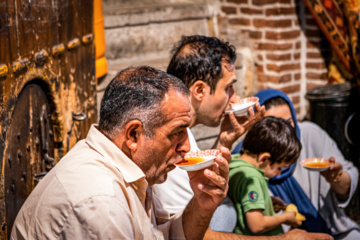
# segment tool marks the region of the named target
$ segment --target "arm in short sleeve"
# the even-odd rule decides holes
[[[243,209],[244,214],[245,213],[250,210],[255,209],[265,209],[264,194],[262,191],[261,184],[261,179],[255,177],[247,178],[241,173],[239,173],[235,175],[233,177],[233,182],[236,182],[236,190],[234,194],[236,201],[237,201],[242,204],[241,205]]]

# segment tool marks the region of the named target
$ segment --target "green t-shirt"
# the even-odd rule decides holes
[[[254,167],[253,165],[243,160],[239,159],[239,154],[233,154],[231,163],[229,165],[230,170],[229,177],[229,189],[228,194],[235,204],[237,211],[237,223],[233,233],[245,235],[254,235],[247,226],[245,214],[247,211],[255,209],[263,209],[263,216],[271,216],[275,215],[273,208],[272,201],[268,191],[267,179],[264,175],[263,171]],[[261,235],[267,236],[284,234],[281,225],[279,225],[273,229],[263,233]]]

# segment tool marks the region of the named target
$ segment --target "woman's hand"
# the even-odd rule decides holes
[[[331,185],[332,190],[336,193],[338,199],[343,200],[347,198],[350,190],[351,179],[349,174],[345,171],[343,171],[343,167],[341,163],[335,161],[334,157],[330,157],[329,159],[330,167],[329,169],[323,172],[321,172],[321,174]]]
[[[343,173],[342,163],[336,162],[334,157],[330,157],[329,160],[330,167],[328,170],[321,172],[321,175],[325,177],[326,181],[327,181],[330,183],[339,182]]]

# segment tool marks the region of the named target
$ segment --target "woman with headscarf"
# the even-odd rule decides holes
[[[285,93],[274,89],[268,89],[258,92],[255,96],[259,97],[260,104],[265,106],[266,111],[265,116],[272,116],[281,117],[289,121],[295,129],[303,147],[298,161],[288,168],[282,171],[281,175],[274,177],[269,180],[269,188],[274,195],[283,199],[287,204],[294,203],[298,208],[300,212],[306,216],[306,220],[301,227],[310,232],[324,232],[332,234],[335,239],[360,239],[360,227],[346,215],[342,208],[346,207],[357,188],[358,178],[358,170],[352,163],[344,159],[336,144],[325,131],[315,124],[310,122],[304,122],[298,123],[293,105]],[[335,164],[328,170],[321,173],[307,170],[300,165],[300,159],[319,157],[328,159]],[[239,153],[241,146],[240,143],[233,151],[233,153]]]

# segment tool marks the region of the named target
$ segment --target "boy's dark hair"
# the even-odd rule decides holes
[[[258,154],[267,152],[271,154],[270,160],[272,165],[274,163],[279,163],[283,162],[292,164],[298,159],[302,146],[299,140],[293,127],[284,119],[270,116],[263,119],[263,120],[256,123],[253,126],[248,132],[243,142],[242,148],[242,152],[247,151],[252,154]]]
[[[201,80],[210,85],[211,93],[214,91],[219,80],[223,76],[222,69],[222,63],[223,59],[227,64],[233,65],[236,59],[235,47],[227,42],[224,42],[214,37],[194,35],[195,36],[182,36],[181,40],[177,44],[172,51],[172,57],[166,72],[181,79],[189,89],[197,80]]]
[[[272,107],[284,105],[288,105],[288,103],[284,98],[280,97],[276,97],[272,98],[264,102],[265,110],[267,110],[271,108]]]

